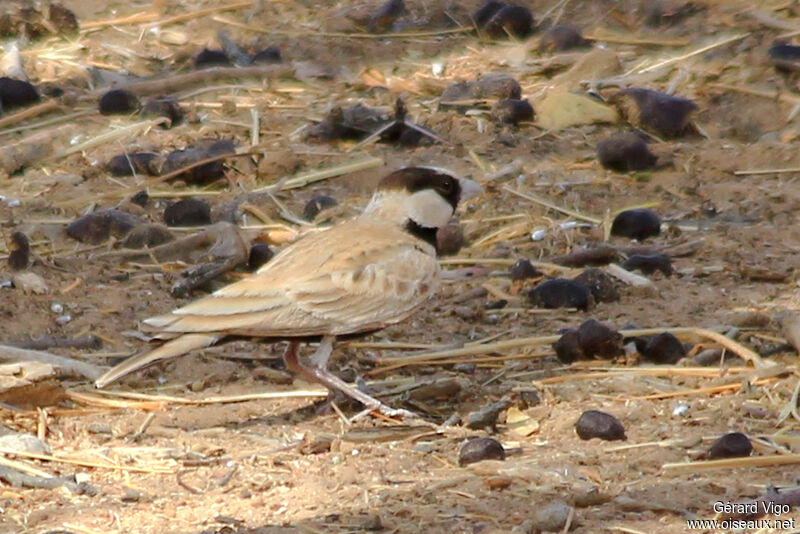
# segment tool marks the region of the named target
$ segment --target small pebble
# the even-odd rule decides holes
[[[738,457],[745,457],[750,455],[753,449],[752,444],[748,437],[744,434],[739,432],[732,432],[724,435],[717,439],[710,447],[706,454],[706,459],[716,459]]]
[[[132,113],[138,110],[140,106],[138,98],[132,92],[122,89],[111,89],[101,96],[99,102],[99,110],[102,115],[121,114],[127,114]]]
[[[587,311],[592,302],[591,293],[587,286],[579,282],[572,280],[560,278],[555,278],[540,283],[533,289],[528,292],[528,296],[531,302],[534,306],[552,309],[555,308],[576,308],[583,311]]]
[[[611,235],[635,239],[640,241],[660,234],[661,220],[652,210],[646,209],[634,209],[621,212],[613,219],[611,230]]]
[[[32,434],[14,433],[0,436],[0,448],[9,451],[13,451],[22,453],[41,454],[52,455],[52,451],[49,445]]]
[[[669,255],[663,254],[634,254],[627,259],[623,264],[623,268],[630,271],[639,270],[644,274],[649,275],[653,274],[659,270],[663,275],[668,277],[672,275],[674,271],[672,265]]]
[[[202,226],[212,224],[210,207],[206,201],[199,198],[189,197],[171,204],[166,207],[163,217],[165,223],[171,227],[181,227]]]
[[[12,271],[21,271],[27,269],[30,263],[30,244],[27,236],[22,232],[17,231],[11,234],[8,244],[9,255],[8,256],[8,262],[9,266]]]
[[[688,414],[689,410],[689,405],[685,403],[679,403],[673,410],[672,415],[675,417],[684,417]]]
[[[115,176],[129,176],[137,174],[153,175],[151,164],[159,155],[149,152],[133,152],[120,154],[113,157],[106,166],[106,170]]]
[[[606,272],[598,268],[589,268],[584,271],[573,279],[587,286],[596,302],[614,302],[620,300],[620,294],[618,288],[619,283],[616,279]]]
[[[534,110],[528,100],[514,99],[502,99],[495,104],[492,110],[493,116],[500,122],[516,126],[521,122],[532,122],[534,119]]]
[[[597,410],[588,410],[583,413],[575,424],[576,433],[583,440],[589,440],[594,438],[598,438],[609,441],[620,440],[626,440],[624,425],[613,415]]]
[[[485,460],[505,460],[505,451],[500,442],[493,438],[487,437],[475,437],[467,440],[461,447],[459,453],[459,466],[464,466]]]
[[[533,232],[532,232],[530,237],[532,241],[539,241],[543,240],[546,236],[547,234],[547,230],[545,229],[538,229]]]
[[[69,314],[65,314],[59,316],[55,318],[55,322],[60,325],[63,325],[68,323],[72,321],[72,316]]]
[[[539,47],[539,51],[546,52],[564,51],[579,48],[586,48],[591,47],[591,42],[585,39],[576,27],[566,24],[560,24],[551,27],[543,33]]]
[[[52,303],[50,307],[51,312],[58,314],[62,314],[64,309],[62,304],[58,303]]]
[[[620,90],[609,101],[616,106],[622,115],[630,124],[653,132],[663,137],[672,137],[684,133],[688,128],[690,116],[698,107],[695,103],[687,99],[652,90],[632,87]]]
[[[645,338],[638,338],[635,340],[637,349],[644,359],[658,363],[665,364],[675,364],[686,355],[686,347],[672,333],[664,332],[659,334]]]
[[[248,266],[251,271],[255,271],[275,256],[274,252],[267,244],[261,243],[255,243],[250,249],[248,262]]]
[[[533,507],[533,511],[531,517],[531,525],[535,532],[562,532],[570,516],[571,508],[568,504],[562,501],[552,501],[545,504],[538,504]]]
[[[3,111],[23,106],[37,102],[41,99],[34,85],[28,82],[6,77],[0,77],[0,103]]]
[[[621,173],[650,169],[656,165],[658,157],[650,152],[646,142],[634,133],[622,133],[601,141],[597,146],[597,157],[603,167]]]
[[[88,433],[94,434],[109,435],[113,435],[113,430],[109,425],[98,423],[92,423],[87,425],[86,429]]]
[[[583,322],[577,330],[579,339],[580,346],[584,355],[588,358],[597,357],[607,359],[613,358],[622,354],[623,337],[620,333],[604,324],[592,318]]]

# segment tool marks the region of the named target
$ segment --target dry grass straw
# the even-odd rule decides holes
[[[154,395],[132,392],[98,390],[96,394],[72,392],[70,397],[77,402],[85,402],[91,405],[96,402],[100,405],[104,402],[111,401],[100,396],[115,397],[122,399],[131,399],[164,406],[168,404],[189,405],[197,406],[215,404],[226,404],[268,399],[311,398],[327,397],[329,391],[321,389],[308,390],[274,391],[239,395],[213,396],[195,399],[163,395]],[[138,407],[138,402],[118,401],[121,407],[125,407],[127,402],[128,406],[134,408]]]
[[[34,453],[12,450],[8,450],[0,448],[0,454],[3,454],[38,460],[96,468],[127,471],[132,471],[157,474],[160,473],[173,473],[177,470],[163,467],[144,467],[115,464],[107,462],[98,462],[51,455]]]
[[[471,27],[455,28],[431,31],[386,33],[377,34],[365,33],[328,32],[309,30],[280,30],[263,28],[241,23],[219,16],[214,16],[211,20],[240,29],[253,32],[274,35],[284,35],[293,37],[308,36],[331,38],[361,39],[370,40],[405,39],[416,39],[426,37],[434,37],[457,34],[470,33],[476,31]]]
[[[377,167],[382,166],[384,162],[383,158],[373,157],[369,157],[358,161],[341,165],[326,169],[312,171],[291,177],[283,178],[270,185],[257,188],[251,191],[255,193],[269,191],[277,189],[282,190],[301,188],[310,184],[346,174],[357,172]]]
[[[669,463],[662,465],[662,470],[666,473],[675,473],[692,472],[710,469],[721,469],[744,468],[800,464],[800,454],[780,454],[782,455],[760,456],[756,456],[737,458],[729,458],[712,460],[688,462]]]

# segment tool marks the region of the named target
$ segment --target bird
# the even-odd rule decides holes
[[[479,183],[438,167],[412,166],[391,172],[381,180],[363,212],[354,218],[318,232],[310,233],[291,244],[251,275],[166,314],[143,320],[145,327],[156,332],[154,337],[167,341],[160,346],[134,355],[113,367],[96,380],[95,387],[102,388],[124,376],[158,362],[211,346],[229,336],[254,336],[289,342],[283,357],[287,368],[334,391],[338,390],[362,403],[366,412],[377,410],[387,415],[409,415],[406,411],[393,409],[336,376],[326,368],[337,337],[368,333],[403,321],[435,294],[439,286],[440,275],[436,252],[436,231],[450,221],[460,203],[483,192]],[[298,360],[298,344],[309,339],[320,339],[317,350],[310,358],[310,366]]]

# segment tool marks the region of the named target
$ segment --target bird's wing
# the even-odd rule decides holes
[[[401,320],[433,294],[438,287],[438,267],[432,247],[393,227],[355,220],[306,237],[286,249],[252,276],[223,288],[208,296],[165,315],[147,319],[145,323],[166,333],[213,332],[270,337],[324,335],[338,335],[375,329]]]

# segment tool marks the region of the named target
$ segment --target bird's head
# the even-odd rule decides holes
[[[364,213],[376,215],[395,223],[402,225],[410,224],[427,229],[435,229],[446,225],[453,215],[459,203],[469,199],[483,192],[483,188],[477,183],[469,179],[458,177],[449,170],[432,167],[407,167],[396,171],[383,178]]]

